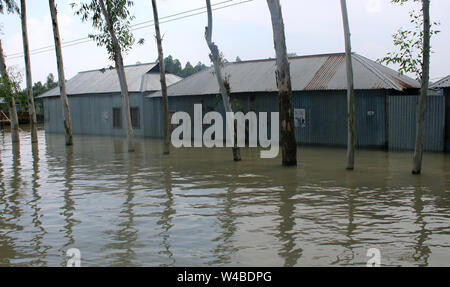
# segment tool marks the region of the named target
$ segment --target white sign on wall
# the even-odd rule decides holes
[[[295,127],[300,127],[305,128],[306,126],[306,114],[305,109],[294,109],[294,121]]]

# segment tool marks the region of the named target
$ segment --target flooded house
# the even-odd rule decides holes
[[[450,75],[434,83],[430,86],[430,89],[433,89],[442,91],[442,94],[445,99],[445,143],[444,141],[445,146],[445,150],[446,152],[450,152]]]
[[[356,112],[357,146],[361,148],[373,148],[395,150],[414,150],[416,119],[416,106],[420,85],[417,81],[358,54],[353,54],[354,83],[356,99]],[[290,58],[291,79],[292,83],[296,139],[298,144],[309,145],[345,146],[347,142],[347,110],[345,53],[335,53],[294,57]],[[120,89],[115,70],[103,72],[98,70],[79,73],[67,83],[74,134],[88,134],[118,136],[125,136],[125,130],[121,124],[121,102]],[[275,78],[276,63],[273,58],[229,63],[224,64],[223,73],[229,81],[232,99],[233,111],[274,112],[278,112],[278,91]],[[155,64],[126,66],[127,79],[129,84],[132,121],[136,136],[158,138],[162,138],[162,109],[159,76],[159,66]],[[167,78],[168,83],[169,109],[171,113],[182,111],[189,113],[193,119],[194,104],[202,104],[203,114],[213,110],[225,114],[213,68],[209,68],[183,79],[169,74]],[[428,97],[427,101],[425,147],[426,151],[444,151],[444,97]],[[58,88],[39,96],[44,99],[45,119],[45,128],[47,132],[63,133],[63,121]]]
[[[356,112],[357,146],[363,148],[377,148],[393,150],[410,150],[414,148],[416,118],[416,105],[420,84],[415,80],[358,54],[353,54],[353,66],[356,101]],[[335,53],[294,57],[290,57],[291,80],[292,84],[296,140],[298,144],[311,145],[345,146],[347,142],[347,122],[346,69],[344,53]],[[262,112],[278,111],[278,91],[275,78],[276,63],[274,58],[259,60],[225,63],[222,72],[229,79],[232,98],[233,110]],[[172,112],[184,111],[193,116],[193,105],[200,102],[205,113],[212,110],[224,112],[221,102],[218,98],[219,88],[212,68],[200,72],[172,85],[168,88],[169,108]],[[443,119],[439,116],[443,108],[442,98],[429,98],[427,103],[425,151],[443,151]],[[159,107],[161,100],[161,92],[155,92],[147,97],[153,102],[153,107]],[[156,127],[162,125],[158,123],[148,136],[161,137],[162,131]],[[151,111],[156,114],[158,110]]]
[[[66,85],[70,108],[73,134],[116,136],[126,136],[126,128],[122,123],[122,102],[121,91],[116,69],[100,69],[81,72],[67,81]],[[159,64],[153,63],[148,63],[125,66],[130,102],[131,118],[135,136],[140,137],[145,137],[145,122],[151,121],[147,112],[149,103],[144,96],[161,89]],[[44,93],[37,98],[43,98],[45,130],[49,133],[64,133],[64,126],[59,87],[57,87]],[[172,74],[166,74],[166,80],[168,85],[178,82],[181,78]]]

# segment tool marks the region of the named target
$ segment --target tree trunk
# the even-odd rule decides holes
[[[429,86],[430,51],[430,14],[429,10],[430,0],[423,0],[423,25],[424,23],[423,32],[423,61],[422,68],[421,89],[419,98],[417,115],[416,138],[415,148],[412,173],[415,174],[420,174],[421,172],[423,150],[424,140],[424,123],[425,113],[427,94]]]
[[[25,62],[26,78],[26,82],[28,99],[29,115],[31,135],[31,143],[38,143],[37,132],[37,122],[35,109],[33,92],[32,87],[32,81],[31,66],[29,46],[28,37],[27,25],[26,6],[26,0],[21,0],[21,11],[20,13],[21,17],[22,33],[24,53]]]
[[[207,9],[208,17],[208,25],[205,29],[205,38],[209,48],[211,52],[210,58],[213,63],[214,68],[219,87],[222,97],[224,108],[226,113],[230,112],[232,113],[231,99],[229,83],[223,78],[221,68],[221,59],[220,54],[218,48],[216,44],[212,42],[212,31],[213,27],[212,20],[212,11],[211,7],[210,0],[206,0]],[[233,117],[231,117],[231,121],[227,121],[226,125],[230,132],[230,136],[233,134],[234,138],[233,157],[234,161],[240,161],[241,159],[240,150],[237,146],[237,131],[234,127],[234,132],[231,132],[233,126],[235,127],[236,124]]]
[[[116,70],[118,75],[122,96],[122,102],[123,110],[125,111],[123,121],[124,119],[127,130],[128,148],[129,153],[135,150],[133,129],[131,119],[131,115],[127,82],[126,77],[120,45],[115,33],[113,24],[111,21],[109,13],[105,5],[104,0],[99,0],[100,7],[103,15],[105,18],[111,38],[114,52],[114,58],[116,66]]]
[[[2,46],[2,42],[0,39],[0,68],[2,76],[7,82],[9,86],[10,99],[8,99],[10,119],[11,133],[11,137],[12,143],[20,143],[19,130],[19,125],[16,107],[15,102],[15,97],[10,85],[10,83],[9,76],[7,72],[5,59]]]
[[[165,74],[165,67],[161,36],[160,32],[159,21],[156,0],[152,0],[153,13],[154,17],[155,28],[157,44],[158,48],[158,53],[160,69],[160,77],[162,96],[162,102],[164,114],[164,122],[163,120],[164,127],[163,129],[164,133],[164,147],[163,151],[165,155],[170,153],[170,144],[169,139],[170,137],[169,120],[168,101],[167,86]]]
[[[346,0],[341,0],[341,6],[345,39],[346,64],[347,80],[347,106],[348,112],[347,116],[348,122],[348,131],[347,154],[347,164],[346,166],[347,170],[353,170],[354,168],[355,138],[356,140],[355,123],[355,99],[353,79],[352,58],[350,32],[347,10]]]
[[[281,7],[279,0],[267,0],[268,5],[271,15],[274,41],[274,45],[276,53],[276,62],[277,66],[276,75],[277,86],[279,91],[279,105],[280,125],[282,156],[282,166],[290,166],[297,165],[297,149],[294,128],[293,105],[293,98],[290,75],[290,70],[286,48],[285,35]]]
[[[67,96],[66,87],[63,59],[62,52],[61,43],[59,31],[57,15],[57,11],[54,0],[49,0],[49,3],[52,21],[54,39],[55,45],[55,49],[57,61],[58,73],[58,79],[63,112],[64,117],[65,139],[66,145],[69,146],[73,145],[72,129],[71,124],[70,108]]]

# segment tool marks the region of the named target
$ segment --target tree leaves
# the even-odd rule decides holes
[[[106,0],[106,10],[107,10],[112,22],[116,36],[117,36],[122,53],[126,53],[131,50],[131,49],[135,43],[135,38],[131,31],[131,22],[135,19],[134,15],[131,15],[129,8],[134,5],[133,1],[127,0]],[[91,21],[93,27],[99,31],[101,31],[97,34],[89,34],[88,37],[94,40],[98,46],[105,46],[109,54],[109,58],[113,61],[115,57],[112,40],[111,36],[109,32],[107,22],[104,18],[98,0],[93,0],[88,3],[82,2],[78,3],[70,3],[71,7],[75,10],[74,14],[80,17],[83,22]],[[144,39],[139,39],[138,44],[144,44]]]
[[[393,36],[393,43],[396,50],[395,52],[389,52],[384,58],[376,60],[380,63],[383,63],[387,65],[394,64],[399,65],[398,71],[400,74],[409,73],[414,74],[417,80],[422,79],[423,53],[423,16],[422,9],[418,10],[413,10],[409,12],[410,22],[414,26],[411,30],[400,28]],[[423,0],[391,0],[392,3],[397,3],[402,5],[408,2],[420,2]],[[430,36],[440,33],[440,30],[436,30],[430,29]],[[440,25],[440,22],[433,22],[431,27]]]

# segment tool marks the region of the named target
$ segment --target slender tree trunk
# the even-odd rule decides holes
[[[347,107],[348,111],[347,115],[348,125],[347,157],[347,164],[346,166],[347,170],[353,170],[354,168],[355,141],[356,137],[355,126],[355,99],[353,78],[352,59],[350,32],[347,10],[346,0],[341,0],[341,6],[345,39],[346,64],[347,80]]]
[[[212,16],[212,11],[211,7],[210,0],[206,0],[207,9],[208,15],[208,25],[205,29],[205,38],[209,48],[211,52],[210,58],[213,63],[214,68],[219,87],[222,97],[224,108],[226,113],[232,112],[230,89],[228,81],[223,78],[221,68],[221,59],[218,47],[212,40],[212,31],[213,27]],[[236,127],[233,133],[234,138],[233,157],[234,161],[240,161],[241,159],[240,150],[237,146],[237,132]],[[236,125],[233,117],[231,121],[226,123],[227,128],[231,131],[233,124],[234,128]]]
[[[10,85],[10,83],[9,76],[7,72],[5,59],[2,46],[2,42],[0,39],[0,67],[1,73],[2,75],[8,83],[9,88],[10,98],[8,99],[10,119],[11,131],[11,137],[12,143],[20,143],[19,130],[19,125],[16,107],[15,101],[15,97]]]
[[[164,137],[164,154],[170,154],[170,144],[169,139],[170,137],[169,120],[168,101],[167,86],[165,74],[165,67],[161,36],[160,32],[158,12],[157,7],[156,0],[152,0],[153,13],[154,17],[155,28],[158,51],[160,70],[160,77],[162,96],[162,102],[164,114],[164,122],[163,120],[164,128],[163,127],[164,134],[163,139]]]
[[[271,15],[274,41],[274,45],[276,53],[276,62],[277,66],[276,75],[277,86],[279,91],[279,103],[280,125],[281,138],[282,156],[282,166],[290,166],[297,165],[297,149],[294,128],[293,105],[293,98],[290,75],[290,68],[287,54],[284,27],[281,6],[279,0],[267,0],[268,5]]]
[[[64,118],[65,138],[66,145],[69,146],[73,145],[73,140],[71,122],[70,109],[66,90],[66,86],[64,68],[60,36],[59,31],[57,15],[57,11],[54,0],[49,0],[49,3],[52,21],[54,39],[55,45],[55,49],[57,61],[59,86],[60,88],[60,95],[61,99]]]
[[[429,85],[430,54],[430,14],[429,10],[430,2],[429,0],[422,0],[423,8],[423,57],[422,72],[421,85],[421,89],[419,98],[417,116],[416,139],[412,173],[415,174],[419,174],[421,173],[424,138],[424,125],[426,102]]]
[[[124,119],[127,130],[128,148],[128,152],[133,152],[135,149],[133,127],[132,127],[130,106],[128,89],[126,77],[120,45],[115,33],[113,24],[110,17],[109,13],[105,5],[104,0],[99,0],[100,7],[103,15],[105,18],[112,41],[113,48],[114,52],[114,58],[116,66],[116,70],[118,75],[122,96],[122,102],[123,110],[125,111],[123,121]]]
[[[31,136],[31,143],[38,143],[37,132],[37,122],[35,109],[33,92],[32,87],[32,81],[31,66],[29,46],[28,37],[27,25],[26,6],[26,0],[21,0],[21,11],[20,13],[21,17],[22,33],[24,53],[25,63],[26,77],[26,81],[28,100],[29,113]]]

